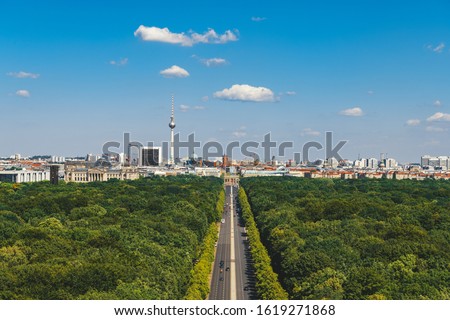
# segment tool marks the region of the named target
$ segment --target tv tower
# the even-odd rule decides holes
[[[171,119],[169,124],[170,130],[171,128],[170,147],[170,152],[168,164],[170,165],[174,165],[174,129],[176,125],[175,126],[174,113],[174,96],[172,93],[172,108]]]

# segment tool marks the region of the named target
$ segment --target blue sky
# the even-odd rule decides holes
[[[71,156],[100,152],[105,141],[123,141],[123,132],[129,132],[134,141],[159,143],[168,139],[171,93],[175,94],[177,132],[184,138],[193,131],[200,142],[215,140],[225,144],[234,140],[260,142],[268,131],[276,141],[292,141],[299,152],[303,144],[311,140],[323,143],[326,131],[333,131],[335,140],[349,140],[341,153],[345,158],[378,157],[381,151],[403,162],[418,161],[422,154],[449,155],[450,116],[450,5],[448,1],[407,2],[377,1],[249,1],[197,2],[102,1],[16,1],[3,0],[0,5],[0,156],[46,154]],[[323,158],[325,154],[318,152],[317,157]]]

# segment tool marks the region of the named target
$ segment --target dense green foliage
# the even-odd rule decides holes
[[[250,245],[250,250],[254,265],[256,281],[256,290],[259,298],[265,300],[284,300],[288,298],[288,296],[286,292],[279,283],[277,275],[273,270],[271,264],[271,260],[264,245],[261,243],[259,231],[258,230],[245,192],[241,187],[239,190],[239,201],[242,211],[243,220],[244,219]]]
[[[450,299],[450,183],[446,181],[347,180],[309,179],[283,177],[263,178],[241,178],[241,186],[245,189],[264,244],[270,254],[274,271],[278,273],[281,283],[292,299]]]
[[[218,229],[217,224],[214,222],[211,224],[202,246],[202,253],[199,260],[191,271],[191,280],[185,298],[187,300],[205,300],[210,292],[210,281],[209,281],[212,265],[213,260],[214,262],[215,244],[218,239]]]
[[[216,202],[221,199],[222,180],[215,178],[201,178],[193,176],[187,176],[82,184],[62,184],[55,186],[45,183],[37,183],[16,185],[10,184],[0,184],[0,299],[180,299],[185,296],[191,277],[191,270],[202,253],[202,243],[212,223],[217,220]]]

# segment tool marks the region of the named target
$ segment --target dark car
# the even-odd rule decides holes
[[[219,281],[223,281],[224,280],[222,276],[221,278],[220,276]]]
[[[230,269],[230,267],[226,267],[226,271],[229,271]]]

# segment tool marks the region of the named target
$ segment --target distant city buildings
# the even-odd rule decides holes
[[[66,158],[62,156],[51,156],[51,161],[49,162],[56,163],[64,163],[66,160]]]
[[[0,172],[0,182],[22,183],[27,182],[35,182],[46,181],[50,180],[50,170],[5,170]]]
[[[375,158],[370,158],[366,160],[368,161],[367,162],[366,167],[369,169],[377,169],[379,164],[379,161]]]
[[[386,158],[388,159],[384,159],[383,164],[384,162],[384,167],[387,169],[393,169],[397,168],[398,164],[396,160],[391,158]]]
[[[448,156],[438,156],[438,157],[427,155],[425,155],[421,157],[421,162],[420,164],[423,169],[434,170],[446,170],[450,168],[450,157]]]
[[[115,153],[99,155],[88,154],[84,157],[44,156],[24,157],[20,154],[14,154],[8,159],[0,160],[0,182],[33,182],[50,180],[50,167],[53,167],[52,184],[62,179],[68,182],[86,183],[96,181],[107,181],[112,179],[125,180],[131,180],[144,177],[193,174],[199,176],[212,176],[219,177],[225,174],[239,174],[244,177],[255,176],[290,176],[310,178],[355,179],[369,178],[374,179],[380,178],[393,179],[450,179],[450,157],[424,155],[417,164],[400,165],[394,158],[388,158],[386,153],[381,153],[379,160],[373,157],[365,158],[359,156],[356,160],[329,158],[325,160],[319,159],[312,162],[305,161],[300,163],[291,160],[285,161],[278,160],[274,157],[264,163],[252,157],[241,160],[232,159],[227,155],[213,159],[204,159],[194,153],[182,159],[175,158],[174,149],[174,130],[175,126],[174,109],[174,102],[172,96],[171,115],[169,124],[170,132],[170,144],[163,144],[164,148],[159,146],[142,146],[138,143],[134,142],[124,146],[127,153]],[[138,147],[137,159],[135,153],[132,159],[130,152],[131,147]]]

